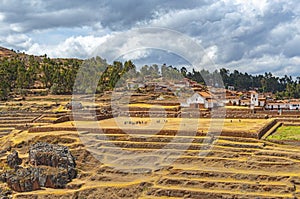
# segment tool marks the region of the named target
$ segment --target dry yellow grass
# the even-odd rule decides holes
[[[138,129],[149,130],[196,130],[206,132],[211,128],[215,128],[215,129],[233,132],[243,131],[244,132],[255,132],[262,127],[271,121],[271,119],[214,119],[202,118],[198,119],[192,118],[143,118],[133,117],[129,118],[125,117],[119,117],[115,118],[98,121],[72,121],[56,124],[52,124],[48,127],[79,127],[94,128],[111,129],[113,128],[127,130],[133,129],[138,130]],[[138,122],[143,120],[144,124],[134,124],[136,125],[129,124],[129,122],[134,123]],[[220,125],[217,128],[216,125]]]
[[[247,106],[225,106],[226,109],[244,109],[249,110],[251,109]]]
[[[158,108],[165,109],[178,108],[179,106],[180,105],[176,106],[170,106],[160,105],[146,104],[142,103],[138,103],[136,104],[128,104],[128,107],[132,107],[143,108]]]

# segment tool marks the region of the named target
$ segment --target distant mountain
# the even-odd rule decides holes
[[[17,53],[13,51],[6,48],[0,46],[0,57],[11,57],[16,55]]]

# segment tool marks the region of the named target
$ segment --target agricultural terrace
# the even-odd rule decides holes
[[[300,139],[300,126],[282,126],[278,128],[275,133],[274,133],[268,137],[268,140],[295,140],[299,141]]]
[[[62,130],[75,129],[76,127],[89,131],[89,129],[104,129],[114,130],[119,133],[122,133],[122,131],[131,132],[141,132],[145,133],[149,131],[150,132],[156,132],[165,131],[172,132],[173,136],[178,130],[185,131],[194,131],[196,128],[199,133],[207,133],[210,129],[211,126],[216,127],[217,124],[218,130],[222,128],[222,132],[233,133],[231,134],[237,133],[237,137],[242,133],[250,135],[241,137],[253,137],[253,134],[257,134],[259,130],[272,121],[272,119],[215,119],[203,118],[199,119],[191,118],[148,118],[130,117],[132,118],[124,117],[118,117],[99,121],[72,121],[61,123],[48,125],[48,126],[39,127],[38,131],[58,130]]]

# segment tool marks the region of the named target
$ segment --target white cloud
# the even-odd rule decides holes
[[[0,21],[3,21],[5,19],[5,15],[4,14],[0,12]]]
[[[144,58],[150,55],[151,51],[150,53],[150,50],[144,49],[136,49],[136,50],[129,52],[122,56],[123,59],[126,60],[135,60]]]
[[[89,58],[95,49],[97,47],[105,41],[109,36],[110,35],[107,35],[102,37],[86,36],[71,37],[62,42],[57,45],[41,45],[36,43],[31,46],[26,52],[26,53],[31,54],[46,54],[50,57],[61,57],[70,58],[74,57],[79,58]]]

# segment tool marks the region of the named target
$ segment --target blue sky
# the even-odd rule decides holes
[[[105,42],[116,34],[122,35],[122,33],[136,28],[149,27],[161,27],[177,31],[189,37],[201,45],[217,67],[224,67],[232,70],[236,69],[254,74],[270,72],[280,76],[284,74],[295,76],[300,76],[300,15],[300,5],[297,0],[282,1],[276,0],[191,0],[187,1],[167,0],[163,1],[159,0],[148,1],[144,0],[106,0],[98,1],[94,0],[88,1],[71,0],[63,1],[53,0],[49,1],[31,0],[24,1],[20,0],[0,0],[0,46],[14,49],[37,55],[46,54],[51,57],[71,57],[88,58],[95,48],[102,45],[110,45]],[[159,53],[150,50],[147,52],[132,54],[138,64],[164,63],[176,65],[182,64],[178,58],[173,58],[167,53]],[[126,41],[119,38],[118,42],[123,42],[124,45],[132,45]],[[152,42],[156,42],[154,37]]]

